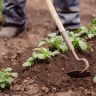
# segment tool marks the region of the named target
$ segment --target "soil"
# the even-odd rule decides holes
[[[30,68],[22,68],[21,64],[22,65],[32,53],[32,49],[36,47],[38,43],[42,38],[47,37],[48,33],[52,32],[52,31],[55,27],[55,25],[46,6],[46,4],[44,0],[27,0],[26,9],[26,30],[15,38],[5,39],[0,39],[0,68],[12,67],[15,71],[19,73],[19,77],[15,80],[14,84],[9,88],[11,89],[1,90],[0,92],[0,96],[96,96],[96,84],[93,83],[92,79],[96,74],[96,51],[95,53],[96,47],[96,40],[94,39],[93,39],[87,42],[93,47],[94,51],[82,52],[77,52],[80,57],[86,57],[90,63],[90,69],[87,71],[91,74],[87,76],[89,77],[74,78],[70,76],[66,73],[78,70],[82,70],[85,65],[81,62],[76,61],[72,54],[70,52],[66,53],[62,56],[57,56],[53,58],[53,63],[44,61],[45,62],[38,62],[33,66]],[[82,25],[87,24],[92,18],[96,17],[96,10],[94,10],[96,7],[96,0],[82,0],[81,3],[81,21]]]

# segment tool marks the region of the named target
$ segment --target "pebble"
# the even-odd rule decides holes
[[[57,90],[57,88],[53,87],[52,90],[52,91],[54,94]]]
[[[14,96],[22,96],[20,95],[11,95]]]
[[[4,96],[10,96],[8,94],[4,94]]]
[[[44,85],[41,89],[43,92],[48,93],[49,91],[50,90],[46,87]]]
[[[22,90],[21,89],[21,85],[19,85],[15,84],[12,89],[18,91]]]

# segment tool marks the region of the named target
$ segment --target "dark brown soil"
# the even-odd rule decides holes
[[[5,68],[9,66],[13,68],[15,71],[19,73],[19,76],[15,82],[10,89],[7,89],[0,92],[0,96],[96,96],[96,83],[95,85],[92,81],[92,77],[96,75],[96,51],[95,53],[96,47],[96,41],[95,39],[88,41],[94,50],[93,52],[89,50],[88,52],[77,52],[80,57],[86,57],[90,63],[90,69],[87,71],[90,72],[90,76],[82,78],[73,78],[67,75],[68,72],[70,72],[78,70],[82,70],[84,66],[83,62],[80,62],[76,61],[72,54],[70,52],[66,53],[62,56],[58,56],[53,58],[53,63],[44,61],[43,63],[37,62],[33,67],[29,68],[22,68],[22,64],[26,61],[29,56],[31,56],[32,50],[38,43],[42,38],[46,37],[48,33],[50,33],[55,26],[53,21],[48,10],[44,1],[45,0],[27,0],[26,11],[26,18],[27,16],[26,25],[26,31],[15,38],[7,39],[0,39],[0,69]],[[92,18],[96,17],[96,0],[82,0],[81,3],[81,16],[82,24],[85,24],[89,22]]]

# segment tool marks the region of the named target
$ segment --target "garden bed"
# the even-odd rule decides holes
[[[95,38],[87,42],[92,46],[92,47],[94,51],[92,52],[91,50],[86,52],[78,52],[78,50],[76,50],[79,56],[82,57],[86,57],[90,63],[90,69],[88,70],[91,74],[91,76],[84,78],[73,78],[68,76],[67,73],[76,70],[80,70],[84,67],[82,62],[80,62],[76,61],[72,54],[69,52],[65,53],[63,57],[61,56],[57,56],[51,59],[54,61],[50,63],[46,61],[42,62],[36,62],[36,64],[30,68],[23,68],[22,65],[32,53],[32,49],[36,47],[38,43],[42,38],[47,37],[48,33],[50,33],[54,28],[54,24],[49,12],[48,11],[44,2],[41,2],[41,0],[33,0],[35,1],[28,0],[26,10],[27,19],[26,28],[25,32],[19,35],[18,37],[9,39],[0,39],[0,68],[12,67],[17,73],[18,71],[19,76],[11,87],[10,89],[1,90],[0,95],[1,96],[68,96],[92,96],[96,96],[96,84],[93,83],[92,79],[96,74],[96,51],[95,53],[96,47],[96,42]],[[94,0],[90,1],[88,0],[84,0],[82,1],[81,2],[81,10],[82,8],[81,14],[82,24],[85,24],[89,22],[92,18],[96,17],[95,5],[96,1]],[[93,6],[90,6],[90,2],[91,4]],[[38,6],[38,8],[35,7]]]

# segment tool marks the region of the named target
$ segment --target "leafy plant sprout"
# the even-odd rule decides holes
[[[15,77],[16,79],[18,77],[18,73],[12,71],[14,70],[11,68],[4,68],[6,69],[2,69],[0,72],[0,88],[5,89],[3,88],[9,87],[13,82]]]
[[[62,52],[67,52],[68,50],[68,48],[61,35],[59,36],[56,35],[56,33],[51,33],[53,34],[49,34],[48,37],[50,37],[44,40],[39,43],[39,46],[41,46],[45,44],[50,44],[51,45],[59,51]],[[89,46],[83,39],[79,37],[73,32],[69,32],[69,35],[71,40],[74,47],[85,51],[86,50],[90,47]]]
[[[53,46],[53,48],[54,48],[61,52],[67,52],[68,50],[68,48],[62,37],[63,36],[57,36],[56,33],[51,33],[53,34],[49,34],[48,37],[49,38],[47,38],[43,41],[40,42],[38,46],[41,46],[45,44],[51,44],[49,45]]]
[[[21,66],[26,67],[30,67],[35,64],[36,60],[39,60],[37,59],[42,60],[51,59],[52,57],[59,54],[59,52],[57,50],[53,52],[48,50],[48,49],[41,47],[43,48],[39,48],[33,49],[37,52],[33,52],[31,57]]]
[[[74,34],[74,32],[69,32],[69,35],[71,39],[72,43],[74,47],[85,51],[86,50],[88,49],[88,46],[86,42],[82,39]]]
[[[82,26],[81,28],[77,30],[78,34],[77,32],[77,36],[81,36],[79,37],[85,36],[89,39],[95,37],[96,37],[96,18],[92,20],[91,23],[86,26]]]

